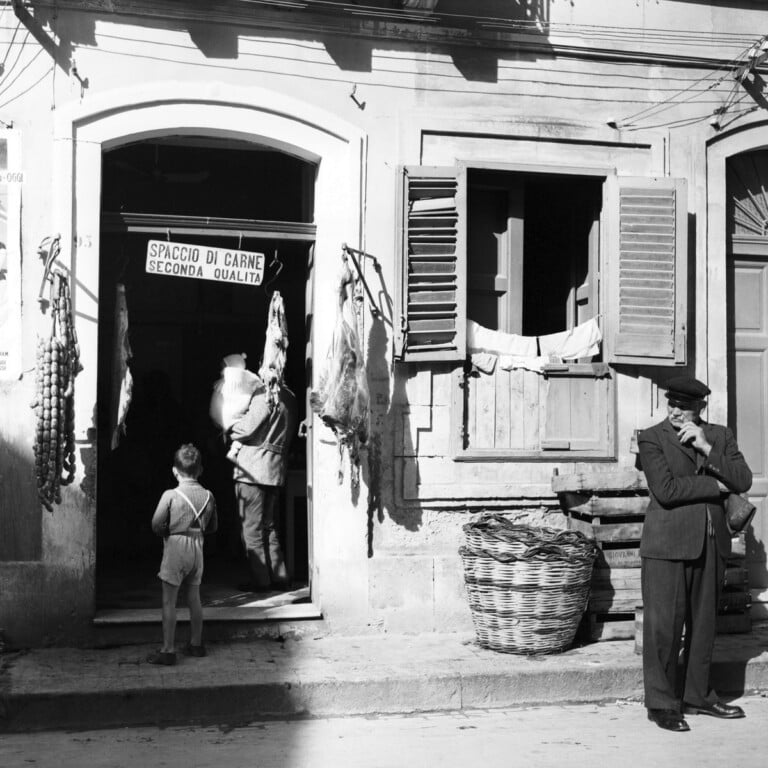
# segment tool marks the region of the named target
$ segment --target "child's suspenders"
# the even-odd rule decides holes
[[[194,515],[194,522],[197,522],[202,532],[203,527],[200,523],[200,519],[210,500],[211,496],[210,490],[207,492],[206,499],[198,511],[190,500],[187,495],[177,488],[175,490],[186,502],[192,510]]]

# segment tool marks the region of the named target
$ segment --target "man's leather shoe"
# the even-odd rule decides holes
[[[741,707],[733,705],[729,705],[722,702],[716,702],[714,703],[695,706],[687,704],[684,705],[684,710],[686,714],[704,714],[725,719],[735,719],[745,717],[745,713]]]
[[[663,709],[648,709],[648,719],[655,723],[661,728],[672,731],[679,732],[684,732],[690,730],[689,726],[682,715],[677,710]]]

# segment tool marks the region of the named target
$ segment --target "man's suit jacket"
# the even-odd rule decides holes
[[[235,459],[234,480],[250,484],[281,486],[285,484],[287,473],[287,458],[291,442],[297,428],[297,409],[295,395],[284,385],[280,391],[278,403],[273,410],[269,409],[265,396],[265,388],[259,388],[252,398],[248,410],[242,419],[236,422],[231,429],[230,434],[231,438],[243,443]]]
[[[701,554],[707,529],[707,518],[711,519],[719,553],[724,558],[730,554],[730,536],[723,506],[723,497],[718,484],[718,480],[733,492],[744,493],[751,487],[752,474],[729,429],[720,425],[700,423],[712,448],[708,457],[681,443],[669,419],[640,432],[638,439],[639,452],[650,493],[640,548],[641,557],[676,560],[697,558]]]

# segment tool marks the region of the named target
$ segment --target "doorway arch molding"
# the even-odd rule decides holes
[[[727,366],[722,364],[727,358],[727,303],[724,299],[726,295],[726,259],[728,240],[726,168],[728,160],[735,155],[768,148],[768,120],[762,119],[714,137],[706,143],[706,213],[707,297],[720,296],[723,300],[706,302],[706,361],[709,385],[715,392],[724,393],[728,392]],[[723,396],[711,404],[708,410],[708,419],[720,423],[727,423],[727,397]]]
[[[61,234],[62,259],[73,271],[73,300],[80,320],[78,329],[83,367],[76,392],[76,438],[87,441],[96,397],[99,239],[101,204],[101,153],[127,143],[171,135],[193,135],[237,140],[287,153],[316,165],[314,215],[317,231],[314,255],[315,262],[313,294],[320,296],[332,295],[340,246],[343,242],[358,243],[362,241],[362,198],[365,175],[364,161],[367,138],[364,132],[327,111],[277,92],[259,88],[240,88],[221,83],[185,83],[171,81],[111,91],[58,110],[54,124],[53,191],[52,229]],[[319,313],[314,316],[314,344],[331,338],[333,313]]]
[[[367,135],[361,129],[316,106],[267,89],[236,87],[221,83],[187,83],[171,81],[106,92],[60,109],[55,114],[52,166],[52,206],[50,227],[61,235],[61,261],[72,270],[72,293],[83,365],[75,391],[75,435],[82,450],[96,445],[93,417],[97,397],[99,276],[102,152],[135,141],[180,134],[234,139],[288,153],[315,165],[314,204],[315,241],[312,273],[306,296],[307,312],[312,314],[309,348],[324,350],[330,346],[335,318],[334,312],[315,311],[325,297],[334,295],[341,245],[345,242],[363,247],[363,204],[366,180]],[[336,451],[320,452],[316,438],[307,446],[309,481],[308,496],[315,499],[340,493],[328,478],[336,476],[319,465]],[[327,587],[322,587],[316,562],[323,557],[324,541],[322,536],[313,542],[312,590],[314,603],[322,604]],[[96,505],[83,501],[83,507],[96,515]],[[88,475],[95,467],[84,468],[78,461],[78,472]],[[84,478],[78,476],[76,486],[82,489]],[[317,507],[308,499],[314,519]],[[339,504],[328,503],[329,509],[337,509]],[[313,528],[323,531],[322,521]]]

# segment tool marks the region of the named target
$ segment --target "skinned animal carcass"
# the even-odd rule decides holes
[[[331,346],[328,353],[325,368],[321,375],[319,388],[310,394],[310,404],[313,410],[335,434],[339,445],[340,459],[346,449],[349,456],[353,488],[359,484],[360,446],[366,443],[368,438],[369,403],[370,399],[363,354],[357,330],[356,315],[352,304],[353,279],[346,262],[340,278],[336,319]],[[344,312],[346,303],[351,309],[352,322],[347,321]],[[340,464],[338,481],[343,482],[343,472]]]
[[[264,352],[258,374],[266,389],[266,399],[270,409],[274,408],[278,403],[280,388],[282,387],[288,347],[288,331],[283,300],[279,291],[274,291],[268,310],[267,325]]]

